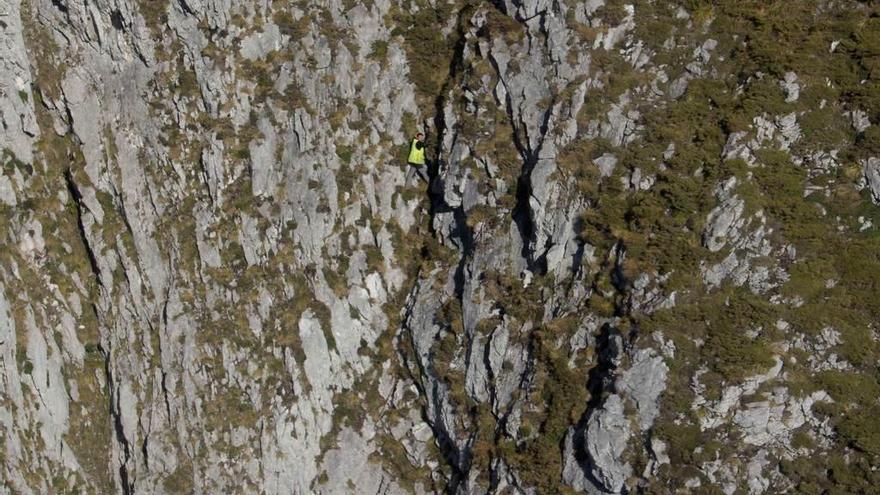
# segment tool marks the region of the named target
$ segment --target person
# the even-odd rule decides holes
[[[425,159],[425,151],[424,134],[419,131],[411,142],[407,163],[408,164],[405,181],[406,187],[408,187],[413,176],[417,173],[426,183],[429,182],[428,171]]]

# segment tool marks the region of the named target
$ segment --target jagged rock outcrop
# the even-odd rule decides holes
[[[872,157],[864,161],[864,177],[870,191],[872,200],[875,204],[880,204],[880,158]]]

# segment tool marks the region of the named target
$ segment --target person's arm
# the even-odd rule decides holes
[[[416,145],[416,149],[420,150],[424,149],[425,146],[423,141],[417,141],[415,147]]]

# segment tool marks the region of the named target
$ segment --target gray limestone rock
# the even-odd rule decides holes
[[[702,237],[703,245],[714,253],[726,249],[728,253],[721,262],[711,265],[703,263],[702,267],[703,281],[710,287],[717,287],[725,280],[731,280],[737,285],[747,285],[754,293],[765,293],[788,279],[788,273],[780,266],[766,267],[753,262],[754,259],[764,257],[776,252],[776,256],[782,259],[794,259],[796,252],[789,246],[774,247],[768,239],[773,231],[767,225],[767,218],[761,210],[748,217],[744,217],[745,203],[733,192],[738,182],[734,176],[717,186],[715,193],[720,203],[708,214]]]
[[[605,402],[602,407],[592,414],[588,420],[583,440],[585,448],[590,460],[590,474],[601,483],[605,490],[612,493],[621,493],[627,480],[632,474],[632,467],[623,458],[631,432],[630,424],[624,413],[623,400],[617,395],[611,395]]]
[[[705,391],[705,387],[699,382],[700,376],[709,370],[701,368],[694,377],[692,384],[696,397],[692,405],[692,409],[701,411],[700,416],[700,425],[703,430],[717,427],[725,423],[727,416],[739,406],[739,402],[743,397],[754,393],[762,384],[778,377],[783,366],[783,361],[776,356],[774,365],[766,373],[750,377],[741,384],[728,386],[722,392],[719,400],[708,400],[702,395]]]
[[[664,475],[672,444],[655,431],[667,382],[681,377],[663,359],[695,359],[680,334],[615,330],[621,321],[635,321],[702,293],[667,287],[675,275],[648,268],[632,275],[626,257],[637,249],[625,235],[589,240],[582,224],[586,208],[604,208],[606,188],[630,202],[664,193],[689,145],[649,141],[642,128],[704,78],[718,79],[730,44],[715,42],[712,23],[682,7],[515,0],[475,5],[410,2],[321,2],[0,0],[0,237],[3,247],[0,271],[0,492],[231,493],[539,493],[532,474],[506,448],[533,445],[559,376],[597,400],[579,410],[562,444],[562,472],[545,474],[585,493],[624,493]],[[694,377],[694,412],[706,437],[735,433],[737,462],[722,458],[687,467],[702,477],[670,481],[670,490],[711,485],[756,493],[786,486],[777,463],[839,446],[829,422],[811,414],[814,404],[831,399],[822,390],[800,397],[786,383],[788,362],[817,371],[854,372],[856,365],[837,353],[849,334],[831,327],[807,336],[794,325],[776,327],[784,339],[773,346],[810,355],[803,364],[783,351],[772,370],[709,393],[703,370]],[[793,113],[748,115],[752,126],[730,134],[718,159],[743,159],[750,168],[717,188],[717,201],[699,232],[708,257],[693,262],[709,292],[728,282],[768,296],[773,304],[797,306],[805,300],[776,294],[797,254],[767,211],[755,211],[744,189],[768,150],[785,151],[806,172],[811,199],[820,199],[823,176],[839,177],[850,142],[803,152],[801,126],[813,115]],[[432,182],[425,190],[405,187],[402,153],[413,127],[428,132]],[[436,30],[452,51],[426,78],[412,41],[436,12]],[[813,89],[813,79],[787,73],[779,83],[789,104]],[[880,159],[867,158],[861,183],[880,204]],[[665,14],[673,35],[653,41],[639,23]],[[600,172],[599,196],[585,193],[582,170],[592,159]],[[841,116],[860,134],[872,124],[867,111],[853,108]],[[591,302],[595,290],[614,302],[614,317],[602,317]],[[794,449],[790,439],[802,430],[816,440],[816,447]],[[627,66],[626,88],[604,70]],[[745,73],[744,86],[770,76]],[[866,213],[858,221],[867,233],[872,221]],[[487,431],[501,448],[486,448]],[[837,101],[819,105],[841,114]]]
[[[749,145],[742,141],[747,137],[748,133],[744,131],[739,131],[730,134],[722,152],[722,156],[725,160],[738,159],[744,160],[750,167],[755,165],[756,158],[755,158]]]
[[[615,383],[616,389],[635,403],[638,419],[638,424],[642,431],[646,431],[650,428],[659,413],[659,400],[660,396],[666,388],[666,381],[668,369],[662,357],[658,356],[650,349],[642,349],[637,351],[633,358],[630,368],[622,373]]]
[[[17,204],[17,197],[15,192],[15,188],[12,181],[6,175],[0,175],[0,200],[8,206],[15,207]]]
[[[797,75],[793,72],[788,71],[784,76],[784,79],[779,82],[786,94],[786,98],[785,101],[790,103],[798,100],[800,91],[800,85],[797,83],[798,79]]]
[[[709,213],[703,233],[703,245],[714,253],[720,250],[729,242],[737,242],[741,236],[740,231],[747,221],[743,217],[745,202],[735,195],[726,199],[718,206]]]
[[[855,130],[860,133],[864,132],[871,124],[870,120],[866,112],[860,109],[856,109],[851,112],[851,117],[852,125]]]
[[[574,444],[576,433],[574,428],[569,428],[564,440],[563,453],[563,465],[562,480],[569,486],[578,491],[598,491],[593,483],[588,478],[585,470],[578,461],[576,456]]]
[[[402,489],[390,474],[384,471],[381,467],[370,461],[370,456],[375,450],[373,443],[375,430],[373,425],[365,424],[364,431],[358,433],[347,427],[342,429],[336,439],[336,448],[329,450],[324,456],[322,464],[322,471],[327,474],[327,481],[316,484],[314,493],[324,493],[329,494],[350,493],[355,486],[360,493],[390,494],[401,493]]]
[[[707,218],[702,237],[704,246],[713,252],[720,251],[729,241],[736,242],[740,237],[740,230],[745,225],[745,220],[742,216],[744,211],[745,203],[734,194],[733,190],[737,187],[738,181],[736,177],[731,177],[718,185],[715,192],[716,197],[722,202],[710,212]]]
[[[595,159],[594,162],[599,169],[601,177],[610,177],[613,173],[614,168],[616,165],[618,160],[614,155],[609,153],[606,153]]]
[[[253,196],[272,195],[275,191],[280,180],[276,170],[276,150],[278,146],[278,138],[274,127],[266,116],[257,121],[257,127],[262,137],[249,143],[250,165]]]
[[[600,136],[608,140],[618,146],[623,146],[633,141],[641,129],[639,122],[641,116],[639,110],[627,110],[631,98],[628,94],[624,94],[617,103],[614,104],[606,115],[607,121],[600,124]]]
[[[0,149],[6,150],[22,162],[31,163],[33,159],[33,143],[40,133],[34,112],[34,96],[32,92],[32,79],[27,47],[24,40],[20,0],[2,0],[0,4],[0,96]]]
[[[871,194],[872,201],[876,204],[880,204],[880,158],[872,157],[863,162],[863,175]]]
[[[240,51],[243,58],[247,60],[252,60],[261,59],[271,52],[280,49],[283,42],[283,38],[277,25],[273,24],[267,24],[262,32],[252,34],[241,41],[241,47]]]

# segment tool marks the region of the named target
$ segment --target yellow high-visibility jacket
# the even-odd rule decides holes
[[[425,148],[424,143],[415,138],[412,140],[408,159],[408,163],[415,165],[425,165]]]

